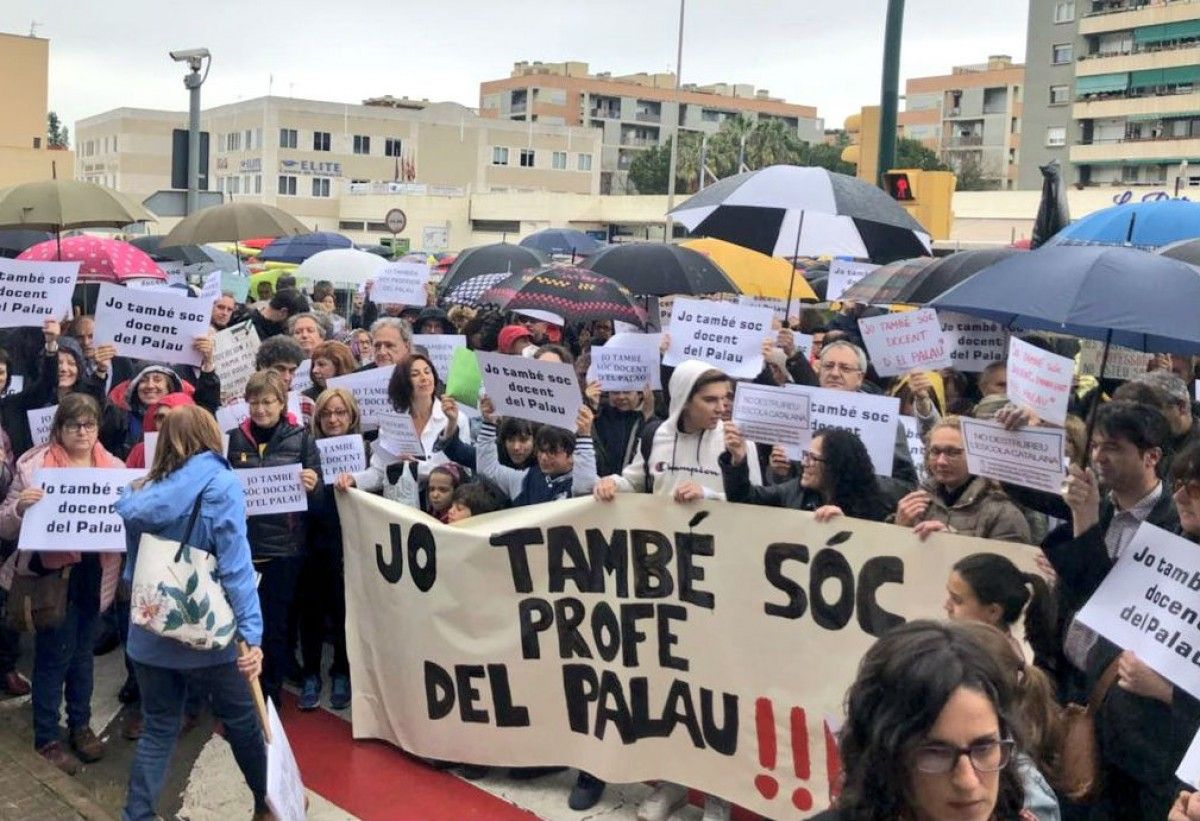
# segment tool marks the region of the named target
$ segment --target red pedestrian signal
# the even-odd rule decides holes
[[[914,193],[907,173],[885,173],[884,177],[887,193],[896,200],[902,202],[915,200]]]

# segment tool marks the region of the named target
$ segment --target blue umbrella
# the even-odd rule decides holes
[[[602,247],[602,243],[585,233],[575,229],[547,229],[533,233],[521,240],[519,246],[535,249],[547,254],[569,254],[573,256],[585,256],[592,253]]]
[[[350,248],[354,245],[349,238],[334,232],[316,232],[308,234],[284,236],[273,241],[263,249],[256,259],[263,261],[298,263],[319,252],[332,249]]]
[[[1200,204],[1184,200],[1161,200],[1118,205],[1098,211],[1070,224],[1050,239],[1045,245],[1129,245],[1140,248],[1153,249],[1181,240],[1200,237]]]

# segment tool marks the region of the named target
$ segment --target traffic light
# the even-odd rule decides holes
[[[897,201],[906,202],[914,202],[916,198],[908,173],[902,172],[888,172],[883,175],[887,193]]]

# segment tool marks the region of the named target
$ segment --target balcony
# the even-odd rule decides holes
[[[626,136],[623,135],[620,142],[620,146],[631,147],[649,147],[658,145],[658,140],[653,138]]]
[[[950,149],[961,148],[975,148],[983,146],[983,135],[971,135],[969,136],[957,136],[948,138],[945,143],[945,147]]]
[[[1070,162],[1075,163],[1129,161],[1176,163],[1185,158],[1197,156],[1200,152],[1200,138],[1190,137],[1176,139],[1160,137],[1156,139],[1121,139],[1093,141],[1089,144],[1081,144],[1070,146]]]
[[[523,102],[518,103],[514,102],[510,107],[510,114],[524,114],[527,110],[527,104]]]
[[[1108,0],[1095,3],[1093,12],[1083,14],[1079,22],[1079,35],[1088,35],[1136,28],[1145,26],[1193,19],[1197,16],[1199,0],[1166,0],[1162,2],[1148,3],[1143,0]]]
[[[590,111],[590,116],[594,118],[609,119],[620,119],[620,112],[619,108],[615,109],[606,107],[593,107]]]
[[[1167,48],[1155,48],[1135,47],[1129,51],[1110,54],[1094,54],[1081,59],[1076,68],[1076,76],[1090,76],[1103,74],[1188,66],[1200,63],[1200,43],[1193,42],[1184,44],[1176,44]]]
[[[1124,93],[1092,95],[1089,99],[1076,101],[1072,109],[1072,118],[1077,119],[1089,119],[1157,115],[1167,115],[1200,110],[1200,93],[1195,92],[1191,87],[1184,86],[1182,91],[1175,93],[1153,94],[1136,94]]]
[[[635,115],[635,120],[640,122],[655,123],[661,122],[661,113],[653,111],[638,111]]]

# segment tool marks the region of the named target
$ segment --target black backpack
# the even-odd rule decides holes
[[[640,434],[639,448],[644,462],[645,492],[650,493],[654,492],[650,470],[649,460],[652,449],[654,437],[657,429],[664,420],[657,417],[648,421],[644,426]]]

